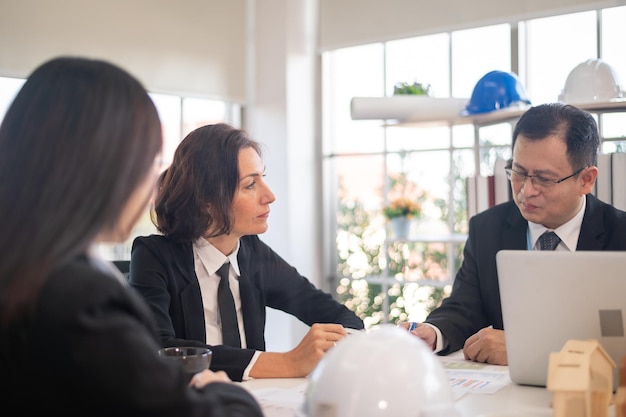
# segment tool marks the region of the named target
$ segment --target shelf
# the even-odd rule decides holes
[[[426,123],[441,124],[450,118],[458,116],[465,108],[469,100],[465,98],[435,98],[426,96],[410,95],[400,95],[387,97],[354,97],[350,102],[351,119],[356,120],[385,120],[391,124],[401,124],[413,121],[417,117],[419,123]]]
[[[362,279],[369,283],[382,285],[389,284],[390,278],[394,279],[393,280],[393,284],[399,284],[403,285],[412,284],[417,284],[421,286],[428,286],[440,288],[450,285],[453,283],[452,279],[443,280],[429,279],[422,279],[412,280],[398,279],[395,277],[389,277],[375,276],[371,275],[360,278],[348,278],[351,279]]]
[[[403,239],[398,239],[392,238],[387,240],[388,243],[400,242],[401,243],[461,243],[465,243],[467,236],[466,234],[447,234],[445,235],[413,235]]]
[[[462,113],[470,99],[456,98],[437,98],[421,96],[402,95],[404,96],[376,97],[354,97],[351,102],[351,116],[353,120],[383,120],[385,126],[414,127],[448,126],[470,124],[477,126],[482,126],[515,121],[530,107],[514,107],[481,114],[463,116]],[[579,108],[591,112],[615,112],[626,111],[626,97],[603,102],[579,103],[574,105]]]

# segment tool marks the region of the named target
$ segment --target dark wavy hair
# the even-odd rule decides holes
[[[0,216],[5,221],[0,236],[0,316],[4,322],[35,303],[41,285],[52,270],[77,255],[86,252],[99,232],[115,224],[131,194],[151,170],[162,147],[161,125],[157,111],[147,92],[138,80],[122,69],[108,62],[77,57],[59,57],[42,64],[29,76],[7,111],[0,128]]]
[[[153,214],[153,222],[160,232],[178,242],[192,242],[202,236],[211,237],[229,233],[233,227],[232,204],[239,180],[239,171],[238,156],[241,149],[252,148],[261,156],[261,145],[250,138],[246,132],[223,123],[198,127],[186,136],[181,142],[175,152],[172,164],[161,176]]]
[[[587,165],[593,166],[597,165],[597,155],[600,145],[599,133],[596,122],[591,114],[571,105],[560,103],[550,103],[536,106],[531,108],[524,113],[516,124],[513,134],[513,148],[519,135],[532,140],[540,140],[552,135],[559,135],[565,140],[567,147],[567,155],[569,163],[574,170],[579,169]]]

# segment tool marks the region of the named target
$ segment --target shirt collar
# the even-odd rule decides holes
[[[237,257],[240,246],[239,240],[235,249],[229,256],[226,256],[222,253],[203,237],[199,237],[193,244],[195,251],[205,267],[206,271],[211,275],[215,274],[220,267],[228,260],[231,264],[237,276],[240,276],[240,272],[238,264]]]
[[[569,221],[555,229],[554,231],[568,250],[575,251],[579,237],[586,206],[586,195],[583,195],[583,203],[578,213]],[[533,242],[533,248],[536,248],[537,242],[540,236],[546,231],[551,230],[540,224],[533,223],[528,221],[531,242]]]

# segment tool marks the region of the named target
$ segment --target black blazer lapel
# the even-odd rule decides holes
[[[526,219],[524,219],[515,203],[511,202],[509,213],[506,219],[507,223],[507,227],[503,230],[502,235],[503,249],[514,250],[523,250],[527,249],[527,237],[528,223]]]
[[[169,248],[172,252],[173,267],[177,270],[173,276],[180,280],[176,285],[179,289],[178,296],[185,329],[185,338],[200,341],[204,343],[206,340],[206,326],[201,292],[195,269],[192,245],[188,243],[182,244],[172,243]]]
[[[606,243],[603,238],[605,234],[605,214],[601,202],[592,195],[588,194],[586,198],[586,206],[576,250],[583,250],[592,251],[603,250]]]
[[[242,312],[246,337],[247,348],[265,351],[265,346],[264,331],[266,322],[265,303],[265,296],[257,286],[257,280],[259,280],[257,263],[253,261],[253,253],[246,240],[241,238],[238,256],[238,262],[240,271],[239,284],[239,288]]]

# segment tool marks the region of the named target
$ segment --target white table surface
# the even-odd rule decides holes
[[[554,415],[551,406],[552,393],[544,388],[518,385],[511,383],[493,394],[479,394],[467,393],[454,402],[460,417],[550,417]],[[304,401],[304,388],[307,382],[307,378],[277,378],[273,379],[258,379],[246,381],[240,384],[260,399],[261,404],[267,417],[294,417],[299,407]],[[282,400],[276,403],[268,399],[274,391]],[[610,406],[609,416],[615,416],[614,406]],[[286,396],[290,397],[288,401],[284,401]]]

